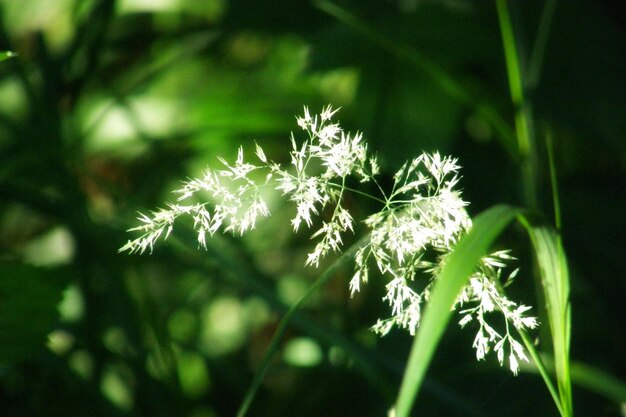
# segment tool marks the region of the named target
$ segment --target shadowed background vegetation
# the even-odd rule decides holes
[[[324,270],[302,267],[311,244],[306,233],[292,234],[289,221],[293,208],[275,200],[272,216],[246,237],[215,236],[202,251],[187,224],[150,255],[130,256],[116,252],[130,236],[124,230],[137,225],[135,213],[162,206],[183,179],[197,175],[219,155],[232,160],[240,143],[249,150],[256,140],[274,160],[288,161],[288,137],[304,104],[316,111],[328,103],[343,109],[337,115],[346,129],[362,131],[389,174],[423,150],[455,155],[462,166],[462,188],[473,215],[498,202],[530,207],[552,217],[546,138],[552,137],[561,201],[564,245],[569,256],[571,281],[574,408],[577,415],[624,416],[624,384],[607,378],[626,376],[626,333],[624,329],[626,202],[626,7],[618,1],[509,2],[524,84],[524,107],[531,114],[533,150],[531,171],[515,146],[514,116],[521,109],[512,103],[496,7],[491,1],[447,0],[289,1],[213,0],[0,0],[0,48],[19,55],[0,63],[0,416],[234,416],[283,314]],[[353,299],[349,298],[350,268],[338,273],[296,312],[248,415],[253,416],[383,416],[394,401],[413,339],[399,330],[381,340],[367,329],[388,311],[381,301],[385,282],[374,280]],[[417,416],[499,416],[558,415],[539,376],[528,370],[515,378],[492,357],[476,364],[471,333],[451,325],[439,346],[414,410]],[[500,244],[513,249],[522,267],[511,297],[537,306],[528,238],[513,226]],[[361,219],[377,207],[356,199],[350,210]],[[546,342],[540,331],[532,335],[543,349]],[[605,392],[584,385],[595,381]]]

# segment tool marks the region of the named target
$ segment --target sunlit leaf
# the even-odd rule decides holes
[[[0,53],[0,62],[17,56],[17,54],[13,52],[9,51],[3,51],[1,52]]]

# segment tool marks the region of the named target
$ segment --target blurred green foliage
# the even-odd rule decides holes
[[[0,414],[4,416],[234,416],[281,316],[321,271],[302,267],[310,242],[288,230],[289,208],[276,203],[273,216],[246,238],[216,237],[206,252],[198,250],[192,234],[179,233],[149,256],[117,255],[137,212],[161,205],[179,181],[197,174],[218,155],[228,158],[257,139],[274,159],[286,159],[286,143],[303,104],[317,110],[327,103],[342,107],[339,117],[347,128],[362,131],[390,171],[421,150],[438,150],[458,156],[463,167],[463,189],[473,213],[499,202],[524,205],[519,166],[499,128],[484,112],[486,106],[512,127],[513,115],[495,6],[492,2],[401,0],[336,1],[353,20],[343,19],[317,4],[304,1],[198,0],[0,0],[0,48],[19,55],[0,63]],[[618,376],[626,374],[624,321],[626,206],[626,9],[620,1],[576,1],[558,2],[549,33],[541,74],[528,96],[533,105],[539,165],[538,202],[545,213],[551,212],[544,136],[552,133],[561,194],[564,243],[571,261],[573,317],[572,358]],[[412,339],[398,332],[380,340],[367,330],[382,310],[380,281],[350,300],[346,276],[338,275],[297,313],[249,414],[259,416],[384,416],[396,393]],[[416,413],[434,416],[557,415],[537,375],[509,376],[490,361],[476,365],[468,335],[452,326],[445,335],[416,407]],[[529,58],[545,2],[510,1],[521,54]],[[576,386],[573,399],[577,415],[620,415],[620,405]],[[505,243],[519,254],[522,269],[517,290],[521,299],[533,300],[534,292],[528,244],[513,230]],[[355,201],[355,215],[372,209]]]

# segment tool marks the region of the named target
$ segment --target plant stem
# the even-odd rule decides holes
[[[357,189],[347,186],[343,184],[338,184],[330,182],[328,183],[333,187],[340,189],[344,189],[351,192],[368,198],[383,204],[387,204],[387,201],[372,195],[366,192],[361,191]]]
[[[245,395],[243,400],[237,413],[237,417],[244,417],[246,414],[271,364],[273,358],[279,349],[282,338],[293,315],[303,303],[306,300],[322,286],[335,276],[338,271],[344,267],[347,263],[352,261],[357,250],[369,240],[369,235],[363,238],[344,253],[311,285],[306,293],[295,303],[288,310],[280,321],[279,325],[271,340],[259,369],[256,373],[254,379]]]
[[[525,204],[532,209],[538,209],[537,185],[538,169],[534,137],[532,108],[530,104],[525,98],[525,87],[516,43],[508,6],[507,0],[496,0],[496,4],[501,32],[511,98],[512,102],[515,107],[515,115],[514,120],[517,143],[517,149],[520,157],[522,176],[522,191]]]
[[[530,58],[528,68],[528,74],[526,82],[528,88],[533,89],[538,85],[546,49],[549,32],[556,8],[556,0],[547,0],[544,6],[537,31],[537,35]]]
[[[527,220],[522,220],[529,230],[537,258],[535,264],[538,298],[545,302],[551,337],[544,337],[547,343],[551,343],[554,351],[559,399],[557,407],[563,417],[571,417],[573,413],[569,360],[571,330],[569,295],[569,277],[567,262],[560,235],[542,227],[530,227]],[[529,78],[524,78],[507,0],[496,0],[496,4],[504,51],[511,99],[515,107],[515,128],[521,161],[521,171],[523,195],[525,203],[528,207],[535,210],[539,209],[538,194],[538,166],[534,136],[532,106],[526,96]],[[532,59],[531,88],[537,83],[547,37],[548,27],[552,17],[554,5],[544,11]],[[555,187],[556,182],[553,161],[550,161],[552,187],[556,223],[560,226],[560,209]],[[542,371],[547,387],[555,398],[554,388]],[[531,351],[532,358],[537,361],[538,356]],[[540,370],[542,365],[538,362]]]
[[[534,347],[527,334],[523,331],[518,329],[518,332],[523,340],[524,344],[535,364],[539,372],[542,377],[547,388],[559,412],[562,417],[567,417],[562,407],[560,398],[554,386],[546,368],[540,356]]]
[[[546,139],[546,144],[548,156],[549,168],[551,184],[551,188],[553,200],[553,205],[555,225],[556,229],[560,232],[562,226],[561,219],[560,202],[558,190],[558,185],[556,173],[556,168],[554,156],[554,150],[551,132],[547,132]]]

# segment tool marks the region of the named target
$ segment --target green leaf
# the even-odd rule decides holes
[[[477,216],[469,233],[461,239],[445,265],[434,287],[413,345],[396,405],[396,417],[408,416],[434,353],[452,313],[452,307],[456,298],[481,258],[486,254],[490,246],[510,222],[517,216],[529,233],[537,259],[547,306],[554,353],[559,395],[555,399],[560,413],[564,416],[572,416],[571,382],[569,350],[571,328],[570,319],[569,290],[569,276],[566,257],[560,237],[554,230],[539,223],[523,210],[505,206],[495,206]],[[549,389],[552,385],[546,375],[542,375]]]
[[[22,360],[38,353],[46,342],[46,338],[58,316],[57,305],[61,300],[63,291],[68,281],[69,274],[67,268],[43,268],[20,264],[0,265],[0,364]]]
[[[527,230],[532,242],[539,269],[543,291],[546,302],[546,306],[554,354],[554,361],[560,399],[561,413],[565,416],[573,416],[571,384],[570,363],[571,313],[569,299],[569,274],[566,256],[560,236],[552,229],[540,224],[529,216],[523,215],[520,220]]]
[[[3,51],[1,52],[0,53],[0,62],[4,61],[6,60],[17,56],[17,54],[13,52],[9,51]]]
[[[396,404],[396,417],[408,417],[411,409],[428,367],[452,313],[451,309],[459,293],[478,263],[481,257],[485,255],[493,242],[503,230],[523,210],[501,205],[490,208],[483,212],[475,218],[472,229],[460,240],[455,249],[450,255],[435,284],[428,304],[426,308],[411,351]]]

